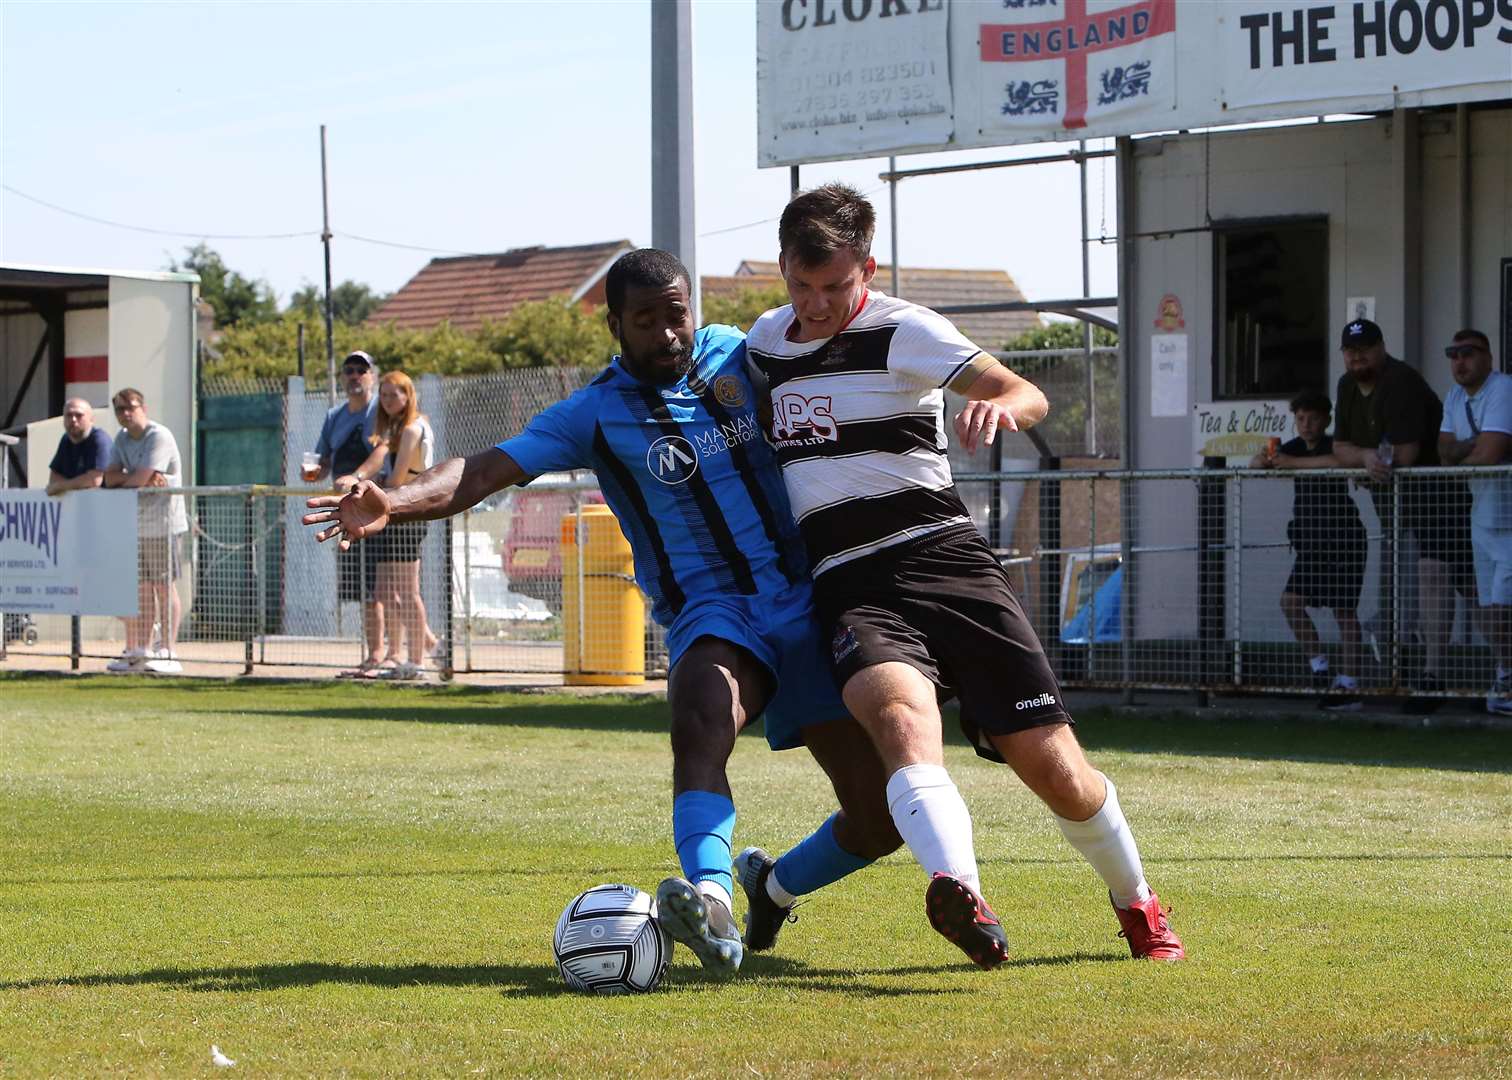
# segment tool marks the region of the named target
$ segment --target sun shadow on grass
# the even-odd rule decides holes
[[[0,991],[17,990],[155,985],[204,992],[253,992],[334,983],[394,988],[418,986],[491,987],[510,993],[544,997],[570,993],[553,965],[427,965],[334,964],[313,962],[201,968],[157,968],[138,972],[110,973],[0,982]]]

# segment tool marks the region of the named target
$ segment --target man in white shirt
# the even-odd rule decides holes
[[[872,290],[874,210],[852,187],[832,183],[793,197],[779,221],[780,264],[792,304],[763,314],[748,334],[747,353],[771,397],[771,437],[813,570],[816,607],[831,639],[832,659],[847,707],[875,743],[886,772],[888,809],[906,844],[928,876],[925,910],[934,928],[985,969],[1007,960],[1007,937],[981,892],[969,811],[943,764],[941,699],[959,698],[962,730],[980,756],[1009,764],[1054,814],[1061,831],[1101,876],[1134,957],[1178,961],[1185,951],[1143,874],[1140,856],[1111,781],[1087,762],[1073,732],[1061,689],[1017,595],[957,495],[946,455],[942,392],[947,387],[969,399],[954,423],[966,451],[1042,420],[1050,407],[1042,392],[972,344],[938,313]]]
[[[1495,370],[1487,336],[1476,329],[1463,329],[1454,335],[1453,342],[1444,349],[1456,386],[1446,395],[1439,444],[1439,457],[1445,465],[1477,466],[1498,465],[1512,461],[1512,377]],[[1472,501],[1471,534],[1474,551],[1476,586],[1482,629],[1491,642],[1496,662],[1495,678],[1486,700],[1487,712],[1512,716],[1512,476],[1494,476],[1469,480]]]
[[[175,584],[180,575],[182,558],[181,540],[188,527],[182,495],[138,495],[138,544],[139,614],[126,620],[126,650],[106,667],[113,672],[145,671],[167,674],[183,670],[174,653],[183,607]],[[104,479],[105,488],[174,488],[182,486],[182,464],[176,441],[169,429],[149,419],[141,391],[127,387],[117,392],[111,400],[121,430],[117,433]],[[153,642],[153,623],[159,627],[160,638]]]

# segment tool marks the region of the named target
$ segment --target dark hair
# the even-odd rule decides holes
[[[145,398],[141,391],[131,387],[124,387],[117,391],[111,398],[112,404],[123,404],[141,406],[145,406]]]
[[[1476,329],[1468,328],[1459,330],[1455,333],[1452,340],[1456,342],[1471,340],[1478,342],[1481,348],[1488,353],[1491,351],[1489,339],[1486,334]]]
[[[1291,401],[1289,407],[1293,413],[1303,410],[1320,413],[1325,416],[1332,416],[1332,406],[1329,397],[1323,392],[1316,390],[1306,390],[1295,396]]]
[[[852,186],[841,183],[831,183],[799,194],[791,199],[781,215],[779,226],[780,251],[806,268],[822,266],[841,251],[847,251],[863,262],[870,255],[875,229],[875,212],[871,204]]]
[[[612,264],[605,278],[606,302],[610,313],[621,316],[626,292],[630,286],[662,288],[681,281],[691,291],[691,277],[686,267],[676,255],[660,249],[642,248],[625,253]]]

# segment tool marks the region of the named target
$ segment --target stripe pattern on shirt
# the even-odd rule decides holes
[[[942,317],[930,310],[871,291],[851,323],[831,338],[799,344],[786,339],[794,318],[791,306],[765,314],[747,337],[748,358],[770,390],[772,411],[770,435],[786,482],[790,504],[806,541],[815,576],[855,559],[971,520],[956,491],[946,455],[943,388],[980,360],[981,352]]]

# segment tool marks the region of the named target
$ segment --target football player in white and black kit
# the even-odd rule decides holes
[[[791,504],[810,554],[818,613],[832,634],[832,656],[847,707],[871,735],[884,762],[890,816],[927,875],[926,910],[932,925],[982,967],[994,967],[1007,957],[1007,937],[981,893],[969,811],[943,765],[940,700],[958,697],[963,731],[981,756],[1008,763],[1052,811],[1064,835],[1102,877],[1134,957],[1180,960],[1185,952],[1148,884],[1113,784],[1086,761],[1041,644],[1007,579],[957,495],[946,456],[942,389],[963,394],[969,402],[955,419],[956,434],[967,451],[992,442],[999,430],[1022,430],[1043,419],[1049,409],[1044,393],[965,339],[945,317],[872,289],[874,210],[852,187],[832,183],[793,197],[780,219],[780,263],[792,304],[763,314],[748,334],[748,355],[771,396],[771,432]]]

